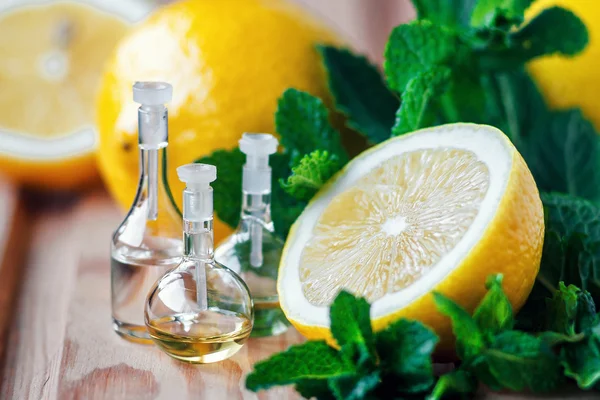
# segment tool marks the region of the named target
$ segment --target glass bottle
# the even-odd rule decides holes
[[[276,152],[278,143],[276,138],[269,134],[251,134],[245,133],[240,141],[240,150],[246,154],[246,162],[243,168],[242,199],[242,209],[240,222],[236,231],[219,246],[215,252],[215,258],[239,273],[250,289],[255,305],[255,319],[252,337],[258,337],[275,335],[285,332],[290,326],[279,306],[279,300],[277,292],[277,277],[280,259],[284,243],[275,233],[270,211],[271,197],[271,170],[268,156]]]
[[[205,164],[188,164],[177,169],[180,180],[186,183],[183,198],[184,255],[180,264],[174,269],[166,273],[152,288],[147,300],[145,310],[145,322],[151,337],[160,348],[173,358],[191,363],[210,363],[223,360],[235,354],[243,345],[250,335],[253,325],[253,305],[249,290],[241,278],[233,271],[214,260],[213,241],[213,190],[209,183],[216,179],[216,167]]]
[[[139,186],[132,207],[112,237],[111,246],[111,287],[113,328],[122,337],[133,342],[152,344],[144,323],[144,306],[147,295],[151,287],[165,272],[179,263],[183,247],[180,231],[181,216],[173,202],[166,179],[166,152],[168,133],[168,123],[167,110],[164,104],[170,102],[172,95],[172,86],[161,82],[138,82],[133,87],[134,101],[141,104],[138,111],[139,124],[140,172]]]

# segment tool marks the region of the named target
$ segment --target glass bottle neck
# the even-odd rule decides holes
[[[202,221],[194,221],[184,220],[184,256],[187,258],[198,259],[207,262],[212,262],[214,259],[214,248],[213,225],[213,219]]]
[[[253,194],[243,191],[242,200],[242,204],[241,219],[242,221],[250,219],[259,220],[269,225],[272,222],[271,217],[271,192],[267,192],[262,194]]]
[[[168,193],[168,189],[164,187],[163,172],[163,167],[166,166],[166,142],[163,147],[158,149],[145,149],[140,147],[140,186],[138,192],[137,203],[148,202],[148,212],[147,219],[154,220],[158,219],[159,201],[159,193]]]

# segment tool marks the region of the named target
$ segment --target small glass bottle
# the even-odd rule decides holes
[[[152,344],[144,323],[144,306],[147,294],[152,286],[165,272],[180,263],[183,246],[180,231],[181,216],[171,200],[170,189],[165,181],[166,153],[168,130],[167,110],[164,104],[170,102],[172,95],[172,86],[161,82],[138,82],[133,87],[134,101],[141,104],[138,111],[139,125],[140,173],[139,187],[131,209],[112,237],[111,246],[111,288],[113,328],[122,337],[133,342]]]
[[[184,255],[180,264],[174,269],[166,273],[153,287],[148,296],[145,309],[145,322],[151,337],[160,348],[173,358],[191,363],[210,363],[223,360],[235,354],[243,345],[250,335],[253,325],[253,305],[249,290],[241,278],[234,271],[214,261],[213,242],[213,190],[209,183],[216,179],[216,167],[205,164],[188,164],[177,169],[179,179],[187,184],[183,196]]]
[[[215,250],[215,258],[239,273],[250,289],[255,305],[255,319],[252,337],[259,337],[277,335],[287,331],[289,324],[279,306],[279,300],[277,292],[277,277],[280,260],[284,242],[275,234],[270,212],[271,196],[271,170],[268,156],[276,152],[278,143],[276,138],[269,134],[251,134],[245,133],[240,141],[240,149],[246,156],[246,162],[243,168],[242,199],[242,209],[240,222],[236,231]]]

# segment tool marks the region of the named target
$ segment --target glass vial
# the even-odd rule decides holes
[[[183,249],[180,227],[181,217],[174,203],[166,180],[168,121],[167,110],[164,104],[170,102],[172,95],[172,86],[161,82],[138,82],[133,87],[134,101],[141,104],[138,111],[139,125],[140,177],[137,193],[131,208],[113,236],[111,244],[111,288],[113,328],[122,337],[131,341],[148,344],[152,343],[144,323],[144,306],[147,295],[151,287],[166,271],[179,263]]]
[[[145,322],[151,337],[162,350],[175,359],[191,363],[210,363],[223,360],[235,354],[243,345],[249,337],[253,327],[253,305],[249,290],[244,282],[235,272],[215,261],[213,247],[213,190],[209,183],[216,179],[216,167],[205,164],[188,164],[177,169],[180,180],[186,183],[183,198],[184,255],[180,264],[174,269],[166,273],[153,287],[148,297],[145,309]]]
[[[268,156],[276,152],[278,143],[276,138],[269,134],[249,134],[245,133],[240,141],[240,149],[246,156],[246,162],[243,168],[242,199],[242,209],[240,222],[236,231],[221,244],[215,252],[216,259],[239,273],[249,287],[254,300],[255,310],[255,320],[252,337],[259,337],[277,335],[287,331],[289,324],[279,306],[279,300],[277,292],[277,277],[280,260],[284,242],[275,234],[270,212],[271,196],[271,170]]]

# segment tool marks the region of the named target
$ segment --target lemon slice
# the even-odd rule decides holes
[[[514,307],[519,308],[528,296],[539,268],[544,230],[542,204],[533,178],[521,156],[503,133],[493,127],[465,124],[455,124],[429,129],[389,140],[357,157],[325,187],[307,207],[294,225],[286,243],[280,266],[278,288],[282,308],[290,321],[308,338],[329,338],[328,306],[343,288],[372,302],[371,315],[374,328],[378,331],[400,317],[417,319],[431,326],[447,341],[451,338],[449,321],[435,310],[430,292],[436,290],[452,298],[471,311],[485,294],[485,279],[492,273],[504,273],[504,288]]]
[[[0,79],[2,86],[0,93],[0,170],[23,182],[52,187],[67,187],[87,180],[95,172],[93,154],[96,147],[96,136],[94,128],[94,106],[96,93],[105,61],[120,38],[124,36],[132,22],[139,20],[149,12],[149,5],[142,1],[88,0],[76,2],[18,1],[8,0],[0,4]]]

